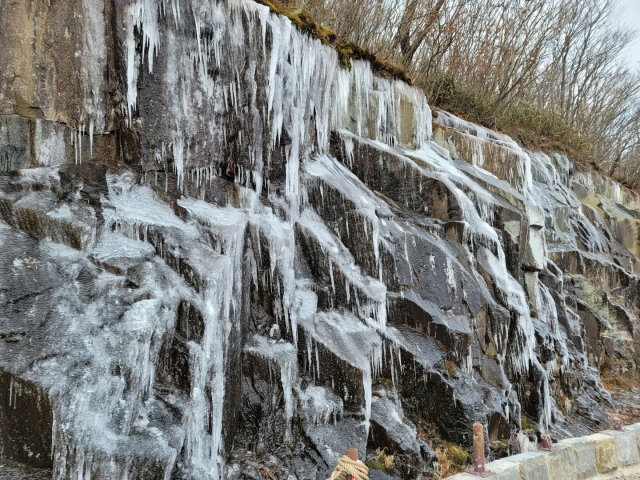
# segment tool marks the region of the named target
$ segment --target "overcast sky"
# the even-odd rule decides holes
[[[620,12],[623,19],[625,21],[632,27],[638,29],[640,26],[640,0],[620,0]],[[631,61],[635,66],[640,68],[640,38],[638,38],[628,53]]]

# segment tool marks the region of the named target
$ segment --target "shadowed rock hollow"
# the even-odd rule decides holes
[[[340,67],[335,51],[294,28],[290,21],[249,0],[188,2],[38,1],[0,3],[0,246],[0,456],[35,467],[52,469],[54,478],[263,478],[265,467],[274,478],[325,479],[348,445],[363,452],[383,448],[395,455],[395,469],[374,477],[428,478],[435,460],[425,433],[435,426],[444,440],[470,446],[472,422],[484,422],[489,442],[507,440],[525,415],[559,439],[607,424],[608,395],[599,374],[636,376],[638,342],[640,198],[608,178],[578,169],[564,156],[527,152],[507,137],[440,112],[435,120],[422,92],[399,81],[375,75],[366,62],[354,61],[350,71]]]

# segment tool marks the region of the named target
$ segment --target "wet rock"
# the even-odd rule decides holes
[[[393,455],[395,467],[402,472],[403,476],[414,477],[429,470],[430,464],[435,457],[434,452],[423,442],[418,440],[415,426],[403,418],[402,409],[397,406],[393,399],[387,398],[386,392],[382,391],[373,396],[371,426],[367,448],[371,450],[381,449],[389,455]]]
[[[47,392],[33,384],[4,370],[0,370],[0,425],[2,454],[4,458],[9,458],[39,468],[52,468],[51,437],[53,418],[50,402]]]

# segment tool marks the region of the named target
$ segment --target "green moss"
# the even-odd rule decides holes
[[[497,448],[504,449],[506,449],[505,450],[509,448],[509,440],[508,440],[504,439],[506,440],[501,440],[497,442]]]
[[[521,427],[523,431],[535,431],[536,427],[529,418],[523,415],[521,415]]]
[[[443,363],[443,367],[448,373],[452,377],[456,375],[456,369],[455,365],[452,361],[446,360]]]
[[[450,445],[447,450],[447,454],[450,459],[456,466],[461,467],[466,465],[470,456],[470,454],[457,445]]]
[[[366,461],[365,464],[369,469],[378,470],[385,470],[385,466],[383,460],[381,460],[379,456],[378,458]]]
[[[435,452],[438,459],[440,476],[444,478],[462,472],[466,467],[469,461],[471,454],[459,446],[454,444],[443,442],[437,442]]]

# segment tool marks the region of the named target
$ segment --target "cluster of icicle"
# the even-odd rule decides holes
[[[240,209],[209,207],[196,200],[182,200],[180,204],[212,232],[228,258],[217,263],[198,296],[189,299],[202,310],[206,326],[202,345],[189,345],[193,363],[191,392],[184,436],[186,458],[208,478],[219,478],[223,467],[221,439],[227,340],[237,308],[236,295],[241,289],[243,228],[248,228],[259,246],[261,235],[267,238],[272,266],[260,279],[254,264],[254,280],[279,293],[275,311],[290,329],[293,345],[255,337],[246,348],[278,365],[289,420],[294,416],[296,391],[303,409],[317,405],[312,422],[329,422],[341,414],[343,407],[341,399],[310,398],[316,387],[297,389],[298,327],[305,330],[308,371],[314,376],[320,373],[317,345],[321,343],[346,362],[361,370],[365,395],[364,416],[367,426],[371,415],[372,380],[387,361],[396,379],[400,346],[392,329],[386,326],[386,288],[380,278],[367,278],[355,264],[352,256],[305,201],[304,178],[322,178],[360,207],[372,252],[378,257],[384,226],[374,212],[388,208],[368,191],[350,188],[357,183],[349,171],[329,154],[330,131],[342,129],[420,159],[430,166],[427,174],[439,178],[458,198],[469,235],[482,240],[468,243],[469,265],[475,265],[478,256],[507,300],[517,323],[510,362],[516,372],[524,373],[533,366],[543,375],[542,428],[547,428],[552,418],[547,369],[539,363],[534,351],[535,337],[525,294],[518,282],[509,274],[497,232],[489,224],[493,214],[491,195],[460,172],[439,151],[430,147],[432,115],[422,92],[399,81],[375,75],[367,62],[354,61],[351,70],[340,67],[335,51],[295,28],[287,18],[272,14],[268,8],[248,0],[213,1],[143,0],[129,4],[123,13],[126,36],[127,90],[123,106],[131,125],[139,109],[138,80],[143,72],[161,77],[168,125],[159,135],[163,139],[150,154],[154,162],[167,165],[171,160],[180,188],[187,174],[196,177],[198,185],[221,173],[222,160],[214,152],[223,151],[229,126],[224,121],[232,115],[247,115],[246,128],[236,133],[248,156],[248,164],[236,166],[236,182],[245,192]],[[331,275],[334,265],[343,272],[352,312],[317,312],[317,296],[304,282],[294,278],[295,224],[314,237],[325,255]],[[271,160],[270,154],[286,133],[288,140],[286,151],[286,221],[261,204],[264,179]],[[108,227],[131,239],[145,238],[149,212],[141,219],[135,206],[148,210],[152,204],[124,199],[114,206],[116,213],[106,219]],[[545,319],[557,330],[557,314],[546,287],[538,282],[536,289]],[[531,158],[517,146],[517,154],[525,159],[518,174],[525,178],[525,192],[535,191],[531,178]],[[172,226],[196,243],[198,232],[182,223]],[[85,126],[74,137],[80,163]],[[458,289],[451,265],[444,276],[452,290]],[[91,145],[95,126],[104,127],[104,121],[90,120],[88,130]],[[508,331],[496,332],[496,345],[506,344]],[[53,440],[68,441],[59,423]],[[234,67],[239,58],[249,66],[243,73]],[[341,346],[330,348],[330,338],[344,339]],[[155,60],[161,51],[165,55],[162,69]],[[136,31],[141,33],[143,48],[139,54]],[[206,434],[202,425],[206,416],[211,426]],[[57,443],[56,452],[67,451],[63,443]],[[85,455],[78,446],[74,455]],[[112,193],[114,200],[126,194]],[[216,69],[224,74],[210,75]],[[469,370],[472,362],[463,360]],[[412,106],[401,110],[401,103]],[[300,164],[307,166],[304,176]]]

